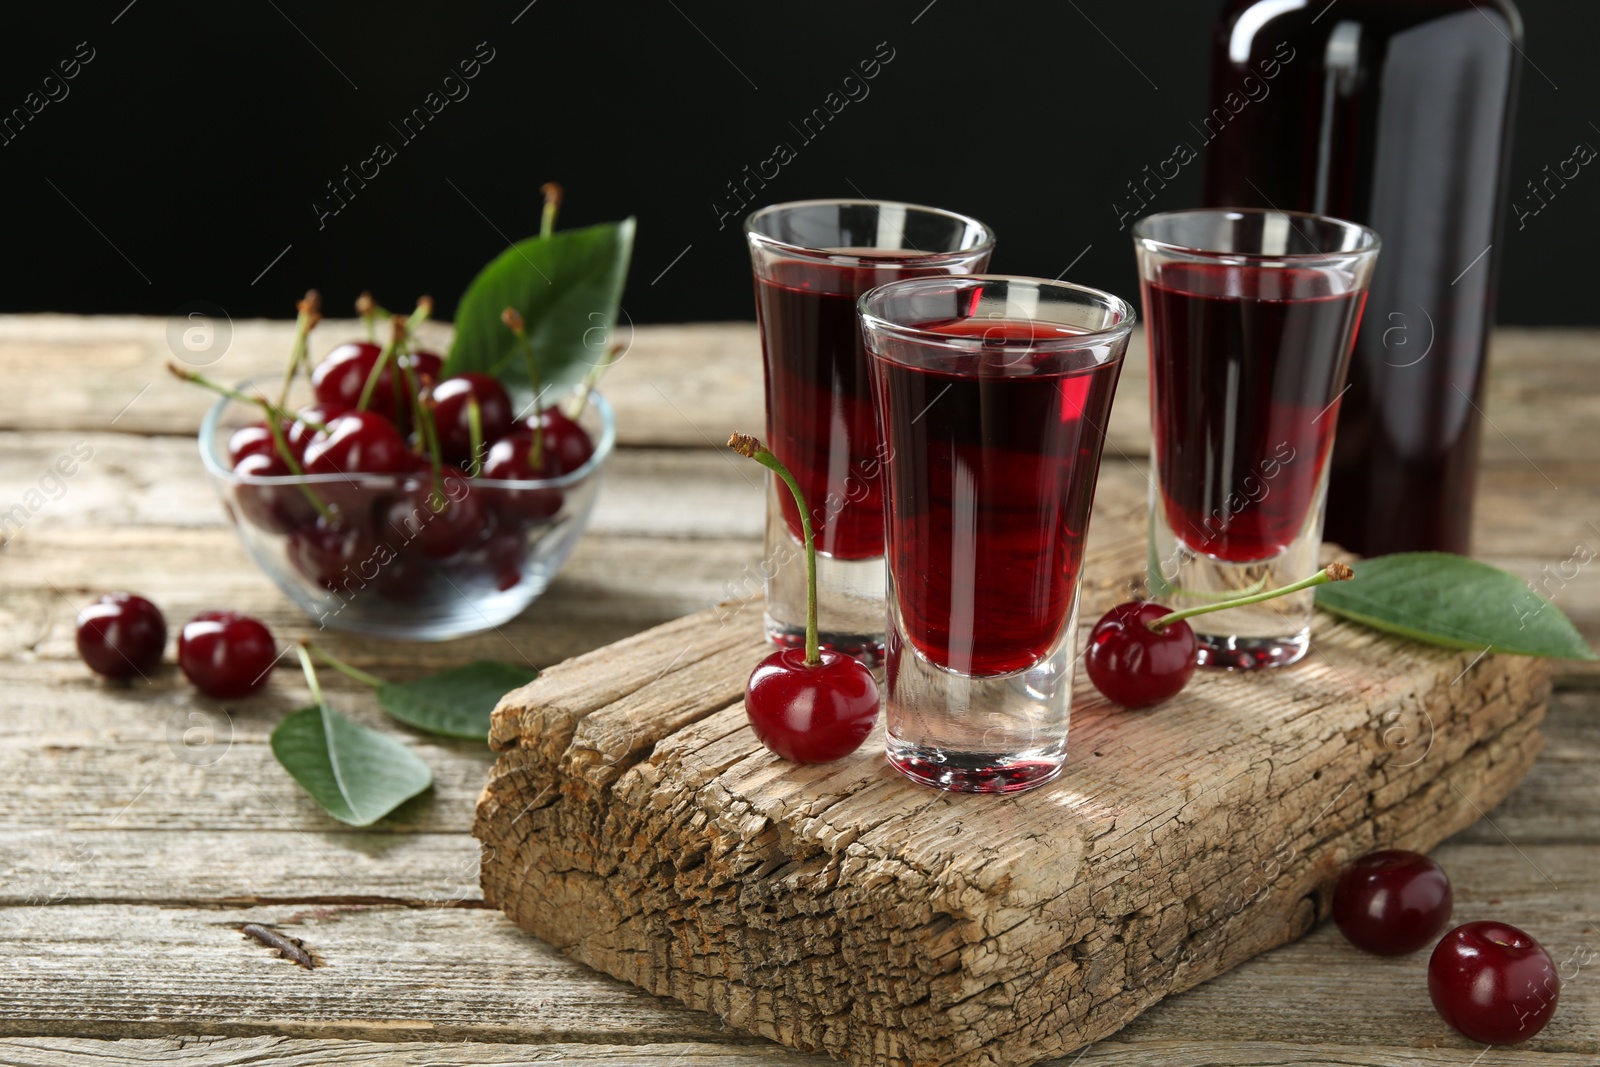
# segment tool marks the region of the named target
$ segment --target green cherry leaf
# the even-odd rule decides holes
[[[443,371],[447,376],[469,371],[492,375],[508,385],[528,389],[530,384],[523,354],[502,319],[504,308],[515,307],[524,319],[546,396],[553,397],[578,384],[595,364],[604,359],[614,330],[634,239],[635,219],[520,240],[488,264],[471,283],[457,307],[455,337]]]
[[[1376,629],[1444,647],[1578,660],[1597,658],[1571,622],[1556,606],[1514,576],[1482,562],[1447,553],[1403,553],[1354,562],[1355,580],[1321,586],[1316,593],[1317,605],[1339,616]]]
[[[440,735],[483,742],[488,736],[492,711],[503,695],[532,681],[537,672],[494,661],[478,661],[410,682],[398,683],[386,682],[377,688],[378,701],[390,715],[413,727]]]
[[[300,709],[286,717],[271,734],[271,746],[278,761],[325,811],[340,821],[355,826],[368,826],[432,785],[432,773],[426,763],[405,745],[389,736],[353,722],[322,704]]]

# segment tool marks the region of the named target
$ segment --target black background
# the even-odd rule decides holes
[[[314,285],[337,314],[366,286],[395,308],[428,291],[446,316],[479,265],[538,227],[539,183],[555,178],[568,188],[562,228],[637,214],[640,228],[624,307],[635,322],[753,318],[747,260],[734,213],[718,227],[725,186],[787,141],[799,151],[756,202],[837,196],[904,199],[965,211],[993,225],[1000,239],[994,270],[1054,277],[1074,262],[1070,279],[1133,296],[1133,256],[1112,204],[1146,163],[1156,164],[1204,113],[1208,28],[1220,5],[1206,0],[764,4],[691,0],[332,4],[293,0],[240,0],[228,4],[116,0],[11,13],[0,49],[0,114],[14,107],[84,41],[95,58],[0,153],[7,267],[0,309],[167,314],[194,299],[218,303],[233,316],[292,316],[294,298]],[[1579,140],[1600,145],[1599,5],[1573,0],[1520,0],[1528,32],[1512,170],[1514,190],[1570,155]],[[1504,232],[1499,320],[1513,324],[1600,323],[1593,269],[1579,255],[1600,219],[1600,174],[1586,170],[1519,233],[1513,220]],[[449,104],[408,144],[390,127],[417,106],[483,42],[494,52],[461,100]],[[883,42],[895,57],[810,144],[791,129]],[[398,156],[320,228],[312,202],[383,140]],[[1196,203],[1201,169],[1193,163],[1151,205],[1152,211]]]

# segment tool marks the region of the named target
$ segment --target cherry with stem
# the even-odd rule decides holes
[[[859,748],[876,723],[879,701],[876,683],[867,667],[849,655],[820,647],[818,628],[817,585],[814,536],[802,490],[790,471],[753,435],[733,434],[728,446],[743,456],[756,460],[783,480],[794,497],[801,517],[806,557],[807,591],[807,624],[805,649],[785,648],[766,656],[751,674],[746,687],[745,709],[753,731],[766,747],[784,759],[802,763],[822,763],[842,758]]]
[[[179,366],[176,362],[169,361],[167,368],[175,377],[199,385],[236,402],[261,408],[278,457],[292,476],[299,478],[306,474],[288,443],[283,430],[283,423],[299,422],[319,432],[327,432],[327,426],[288,412],[261,396],[253,398],[212,380],[197,371]],[[297,484],[297,488],[321,517],[332,520],[333,516],[326,504],[310,486],[302,482]]]
[[[1129,709],[1151,708],[1171,698],[1183,689],[1196,670],[1198,643],[1186,620],[1206,613],[1255,604],[1331,582],[1348,580],[1354,576],[1348,564],[1334,563],[1306,579],[1275,589],[1173,611],[1154,603],[1129,602],[1115,606],[1102,617],[1091,632],[1085,655],[1085,667],[1092,683],[1105,697]]]
[[[417,308],[410,317],[395,315],[391,317],[392,331],[389,343],[385,345],[369,372],[356,405],[357,411],[365,411],[371,402],[374,393],[390,362],[397,360],[403,364],[405,360],[399,360],[399,355],[405,345],[407,335],[431,315],[432,303],[430,296],[419,297]],[[395,412],[397,416],[402,413],[398,401]]]

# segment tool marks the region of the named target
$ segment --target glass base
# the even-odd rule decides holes
[[[1196,634],[1198,645],[1197,661],[1200,665],[1231,670],[1250,670],[1291,665],[1304,657],[1309,648],[1309,626],[1295,636],[1287,638],[1254,638]]]
[[[1064,752],[1061,758],[1022,759],[999,753],[964,753],[954,758],[938,749],[926,749],[903,743],[891,737],[886,746],[887,760],[902,774],[915,782],[943,790],[976,793],[1005,793],[1018,792],[1042,785],[1056,778],[1064,765]]]
[[[1147,585],[1152,599],[1176,611],[1277,588],[1303,579],[1317,570],[1320,545],[1322,487],[1317,490],[1318,502],[1296,539],[1274,556],[1256,561],[1230,561],[1203,554],[1188,545],[1168,526],[1158,487],[1151,483]],[[1309,589],[1258,603],[1194,616],[1187,620],[1197,639],[1200,665],[1232,670],[1252,670],[1286,666],[1302,659],[1308,650],[1315,592]]]
[[[883,694],[887,759],[900,773],[920,784],[951,791],[1007,794],[1036,787],[1057,778],[1066,759],[1079,599],[1075,590],[1071,609],[1054,643],[1031,667],[999,676],[971,676],[941,667],[923,656],[907,638],[897,607],[890,610]]]

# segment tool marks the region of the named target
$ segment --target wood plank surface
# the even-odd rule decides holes
[[[108,1041],[49,1037],[0,1040],[0,1067],[142,1067],[149,1064],[195,1067],[525,1067],[531,1063],[604,1064],[608,1067],[803,1067],[820,1067],[833,1061],[791,1052],[773,1044],[759,1047],[701,1043],[618,1045],[561,1043],[536,1046],[451,1042],[373,1042],[276,1038],[193,1038]],[[1060,1067],[1139,1067],[1157,1061],[1164,1067],[1279,1067],[1300,1063],[1314,1067],[1450,1067],[1468,1062],[1459,1050],[1376,1045],[1357,1048],[1274,1041],[1179,1041],[1131,1045],[1117,1040],[1098,1043]],[[1593,1067],[1593,1059],[1584,1054],[1540,1052],[1513,1048],[1497,1050],[1495,1067]]]
[[[143,588],[176,620],[225,604],[261,615],[286,640],[313,630],[245,559],[201,475],[192,435],[209,398],[165,378],[166,320],[0,315],[0,349],[15,380],[0,401],[0,512],[21,498],[78,439],[95,454],[0,552],[0,677],[12,699],[0,721],[0,878],[6,983],[0,983],[0,1031],[0,1064],[395,1064],[593,1062],[679,1067],[820,1062],[769,1043],[748,1043],[716,1020],[649,997],[644,1029],[608,1039],[639,994],[559,957],[477,904],[470,811],[489,762],[471,746],[433,743],[391,722],[383,728],[425,750],[443,790],[375,828],[353,833],[306,804],[263,749],[266,733],[305,693],[287,671],[259,698],[220,705],[196,697],[170,665],[143,691],[96,682],[74,658],[70,622],[77,606],[107,588]],[[587,538],[544,598],[500,636],[434,645],[377,645],[331,636],[331,647],[370,669],[402,677],[482,654],[552,664],[719,600],[758,557],[762,505],[756,484],[706,444],[761,423],[760,372],[752,326],[644,327],[605,388],[617,405],[622,443]],[[1075,1063],[1139,1067],[1239,1064],[1572,1067],[1600,1062],[1599,958],[1577,968],[1552,1027],[1528,1045],[1488,1052],[1447,1032],[1428,1010],[1417,958],[1394,964],[1355,957],[1328,927],[1156,1008]],[[1475,546],[1479,555],[1537,581],[1584,544],[1600,548],[1600,374],[1600,332],[1502,329],[1495,341]],[[1504,805],[1436,851],[1458,887],[1458,918],[1503,917],[1536,930],[1560,961],[1600,953],[1595,886],[1600,879],[1600,707],[1594,670],[1562,668],[1538,764]],[[273,993],[276,983],[325,980],[337,967],[306,973],[239,936],[230,923],[369,902],[372,911],[285,928],[319,947],[351,945],[372,966],[377,928],[402,929],[422,966],[373,979],[393,995],[348,1002],[344,989]],[[1137,344],[1116,405],[1103,499],[1143,500],[1148,426]],[[288,323],[236,322],[231,350],[210,370],[226,380],[277,370],[291,334]],[[1600,644],[1600,586],[1592,564],[1555,590],[1559,604]],[[200,768],[209,746],[169,742],[169,730],[226,711],[235,732],[224,759]],[[490,997],[483,1037],[465,1041],[438,1030],[468,1016],[452,986]],[[334,682],[343,708],[369,725],[383,722],[370,697]],[[516,1009],[492,987],[511,982],[523,996],[554,981],[562,995]],[[344,322],[320,329],[316,353],[357,332]],[[232,998],[202,996],[210,974],[224,978]],[[145,936],[164,931],[178,939],[172,955]],[[82,941],[53,942],[55,929],[80,930]],[[373,1039],[336,1038],[329,1024]]]
[[[598,969],[728,1018],[740,1028],[857,1064],[1027,1064],[1110,1035],[1155,1003],[1302,934],[1327,913],[1340,865],[1380,844],[1427,850],[1498,803],[1532,765],[1549,682],[1546,665],[1523,658],[1427,648],[1319,615],[1314,654],[1296,668],[1268,675],[1208,672],[1157,711],[1129,715],[1080,683],[1073,694],[1073,748],[1058,782],[1005,800],[938,793],[906,782],[883,763],[880,727],[854,755],[817,767],[774,758],[749,732],[742,703],[745,677],[767,648],[758,617],[726,618],[713,609],[562,664],[500,701],[489,737],[502,753],[477,808],[486,899],[524,928]],[[1096,515],[1108,539],[1084,555],[1083,618],[1091,621],[1124,594],[1117,579],[1143,564],[1142,515]],[[1419,731],[1416,749],[1390,746],[1393,729]]]

